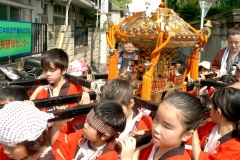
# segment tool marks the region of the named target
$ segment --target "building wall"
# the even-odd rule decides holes
[[[94,72],[98,72],[99,58],[99,29],[93,28],[88,28],[88,45],[82,46],[84,45],[76,46],[74,44],[74,31],[75,27],[69,26],[68,27],[61,25],[63,26],[57,25],[48,25],[48,50],[53,48],[57,48],[59,45],[61,35],[61,31],[65,31],[62,47],[62,49],[66,51],[68,53],[70,61],[72,61],[78,59],[84,60],[86,63],[90,65]]]
[[[82,14],[80,7],[76,6],[74,7],[75,11],[73,12],[71,7],[69,14],[69,22],[68,27],[63,26],[65,19],[65,15],[64,8],[66,8],[66,4],[58,2],[57,9],[54,4],[48,3],[45,4],[45,8],[41,8],[41,1],[33,0],[0,0],[0,7],[3,6],[8,11],[5,18],[1,15],[4,11],[0,9],[0,15],[0,19],[9,20],[15,20],[28,22],[39,23],[44,23],[48,24],[48,31],[47,38],[48,50],[52,48],[58,47],[59,39],[60,39],[61,31],[65,31],[64,41],[62,47],[69,55],[70,61],[77,59],[82,59],[86,61],[93,68],[94,72],[98,72],[99,54],[99,29],[89,28],[88,33],[88,41],[89,41],[87,46],[78,46],[74,47],[74,32],[75,26],[81,27],[85,25],[84,21],[85,15]],[[15,67],[21,70],[23,65],[24,59],[29,57],[23,57],[13,61],[9,61],[1,62],[1,64],[5,64],[9,66]],[[20,12],[14,17],[13,10],[11,13],[11,9],[14,9]],[[40,54],[34,56],[40,56]]]
[[[212,62],[217,52],[217,51],[226,46],[225,43],[227,39],[226,35],[227,35],[228,30],[236,25],[239,25],[240,23],[240,9],[236,9],[231,11],[205,18],[212,21],[214,21],[218,22],[222,25],[220,25],[213,23],[212,24],[213,27],[209,28],[211,29],[211,35],[207,43],[204,47],[204,51],[205,52],[201,53],[201,61],[208,61]],[[187,59],[185,57],[189,56],[193,49],[189,48],[182,48],[178,50],[178,57],[183,58],[183,60]],[[200,25],[200,21],[192,21],[194,22],[190,22],[190,23],[194,28],[199,29]]]

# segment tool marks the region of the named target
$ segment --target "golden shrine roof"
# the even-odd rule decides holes
[[[198,32],[186,22],[175,13],[172,9],[166,8],[159,8],[154,14],[153,12],[151,17],[146,17],[145,12],[137,13],[134,15],[125,19],[125,20],[115,27],[115,33],[114,35],[117,41],[124,42],[132,43],[138,46],[139,50],[143,50],[144,46],[155,47],[156,45],[159,33],[157,26],[159,24],[161,29],[165,34],[165,36],[170,35],[171,37],[170,42],[164,47],[167,48],[192,47],[195,47],[196,43],[200,41]],[[209,35],[211,31],[205,28],[204,27],[205,34]],[[160,18],[157,18],[157,14],[159,14]]]

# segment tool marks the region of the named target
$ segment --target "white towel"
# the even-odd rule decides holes
[[[227,65],[227,60],[229,53],[229,48],[227,47],[224,52],[221,63],[221,66],[219,71],[221,76],[227,74],[227,69],[226,71]]]

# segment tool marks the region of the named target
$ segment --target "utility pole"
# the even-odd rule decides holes
[[[101,14],[100,17],[100,44],[99,48],[100,46],[100,51],[99,56],[100,54],[99,65],[99,70],[105,70],[107,62],[107,58],[109,51],[108,53],[108,48],[106,38],[106,32],[103,27],[103,23],[107,20],[107,18],[106,14]],[[109,11],[109,0],[101,0],[101,13],[108,13]]]
[[[201,9],[201,17],[200,30],[203,28],[204,18],[207,14],[207,13],[209,10],[212,4],[212,3],[207,1],[199,0],[199,4]],[[201,52],[199,52],[199,64],[201,61]]]

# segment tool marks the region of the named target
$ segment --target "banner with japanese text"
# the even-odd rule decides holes
[[[32,24],[30,23],[25,22],[5,21],[1,21],[0,19],[0,58],[7,58],[20,55],[23,54],[27,54],[31,53],[31,48],[32,44],[31,38],[32,28]]]

